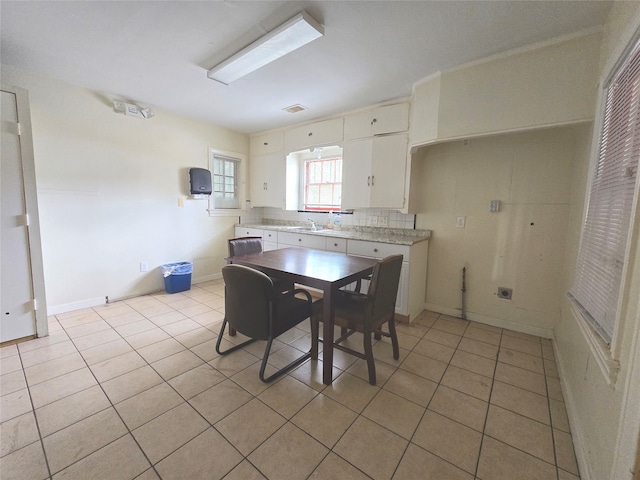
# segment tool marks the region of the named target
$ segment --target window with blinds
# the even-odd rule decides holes
[[[570,294],[574,301],[578,303],[583,315],[607,343],[611,343],[614,333],[634,201],[635,186],[638,175],[638,160],[640,156],[640,42],[638,42],[615,73],[607,86],[602,130],[595,169],[592,173],[592,180],[576,268],[575,282]]]

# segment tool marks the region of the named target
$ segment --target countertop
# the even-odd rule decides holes
[[[277,231],[341,238],[385,243],[403,245],[412,245],[419,242],[426,241],[431,237],[431,230],[396,229],[390,228],[347,226],[337,229],[322,228],[318,230],[312,230],[308,224],[282,224],[262,223],[260,224],[236,224],[237,227],[255,228],[257,229]]]

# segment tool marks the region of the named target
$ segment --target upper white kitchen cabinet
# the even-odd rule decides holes
[[[343,117],[321,121],[305,125],[293,127],[285,131],[285,136],[284,140],[286,152],[293,152],[316,146],[333,145],[343,142]]]
[[[538,48],[519,50],[434,75],[414,86],[411,125],[411,145],[415,147],[441,142],[480,136],[509,133],[562,125],[578,124],[593,121],[598,89],[599,56],[592,53],[600,50],[600,31],[543,44]],[[562,82],[558,78],[558,72],[562,72]]]
[[[343,168],[342,209],[374,208],[403,209],[405,201],[405,173],[408,149],[408,134],[395,134],[354,141],[345,143],[343,147]]]
[[[267,155],[251,157],[249,177],[250,181],[250,199],[252,207],[266,207],[285,208],[285,193],[286,168],[285,157],[281,152]]]
[[[250,156],[261,156],[274,153],[284,153],[284,130],[278,130],[271,132],[258,134],[250,138]]]
[[[409,103],[401,103],[390,105],[382,106],[360,112],[353,113],[345,116],[344,121],[344,141],[407,131],[409,127]]]

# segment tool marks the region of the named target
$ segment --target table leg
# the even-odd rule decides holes
[[[323,383],[330,386],[332,382],[333,356],[334,326],[334,315],[335,307],[334,302],[333,287],[324,288],[323,305]]]

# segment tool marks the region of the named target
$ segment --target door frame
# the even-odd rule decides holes
[[[48,336],[48,324],[41,237],[39,217],[34,154],[31,116],[28,91],[22,87],[0,85],[1,90],[15,95],[18,121],[20,126],[20,148],[24,185],[25,208],[29,219],[27,230],[31,268],[31,278],[35,303],[34,307],[36,330],[36,337]]]

